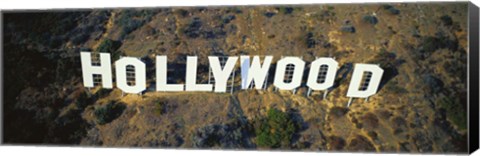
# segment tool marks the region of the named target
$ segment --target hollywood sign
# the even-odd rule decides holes
[[[241,78],[241,89],[248,89],[252,82],[257,90],[265,87],[267,75],[274,56],[265,56],[262,64],[259,56],[253,56],[253,61],[250,61],[251,56],[228,56],[226,61],[222,66],[218,56],[209,56],[208,58],[211,71],[215,80],[214,84],[199,84],[196,82],[197,72],[197,56],[187,56],[186,63],[186,71],[185,84],[167,84],[167,56],[156,56],[156,91],[177,92],[183,91],[226,92],[227,84],[237,62],[240,58]],[[146,88],[146,65],[139,59],[132,57],[123,57],[115,62],[116,86],[124,92],[137,94],[143,92]],[[378,88],[383,74],[383,69],[374,64],[355,64],[353,73],[346,96],[352,98],[367,98],[372,95],[376,94]],[[273,85],[280,90],[293,90],[301,86],[303,74],[306,64],[300,57],[284,57],[277,61],[275,72]],[[309,74],[306,83],[310,90],[317,91],[326,91],[334,85],[338,64],[333,58],[325,57],[321,57],[311,62]],[[94,87],[94,82],[93,78],[94,74],[102,76],[101,82],[103,88],[112,88],[112,70],[110,57],[110,53],[99,53],[99,64],[92,66],[91,52],[81,52],[81,61],[83,77],[83,82],[85,87]],[[127,84],[127,71],[133,72],[135,85]],[[292,67],[293,64],[293,69],[290,68],[290,82],[284,81],[286,76],[287,66]],[[323,74],[322,82],[318,82],[319,73]],[[368,82],[362,81],[365,76],[368,76]],[[134,67],[133,70],[127,70],[127,67]],[[320,72],[321,67],[328,70]]]

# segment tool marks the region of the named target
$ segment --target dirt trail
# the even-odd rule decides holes
[[[107,23],[105,27],[105,29],[104,33],[103,33],[101,38],[94,44],[93,49],[97,49],[97,48],[104,39],[107,38],[108,34],[109,34],[110,30],[113,26],[114,25],[114,21],[116,13],[115,12],[111,12],[111,14]]]

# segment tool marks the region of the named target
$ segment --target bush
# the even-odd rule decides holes
[[[451,39],[447,36],[440,34],[438,34],[434,36],[430,36],[422,37],[420,46],[419,46],[417,50],[418,50],[417,57],[419,57],[419,59],[424,60],[437,50],[446,48],[452,51],[457,51],[459,46],[458,40],[452,39],[454,40]]]
[[[307,48],[314,48],[317,43],[317,41],[316,41],[312,32],[308,32],[307,35],[306,39],[305,43],[306,41]]]
[[[75,36],[71,39],[71,41],[74,45],[78,45],[85,42],[89,39],[90,35],[88,34],[79,34]]]
[[[227,24],[231,22],[232,20],[236,19],[236,16],[234,15],[230,15],[223,17],[222,22],[225,24]]]
[[[373,140],[377,140],[378,138],[378,134],[374,131],[370,131],[366,134]]]
[[[112,101],[113,102],[109,102],[107,105],[96,108],[94,112],[95,117],[98,124],[103,125],[107,123],[109,123],[120,116],[122,114],[126,107],[125,104],[121,103],[116,103]]]
[[[200,30],[202,26],[202,22],[199,17],[198,19],[196,16],[191,23],[185,28],[183,32],[187,37],[192,38],[196,38],[200,37],[201,32]]]
[[[169,101],[165,99],[161,98],[163,99],[156,100],[158,101],[155,104],[155,106],[154,110],[155,114],[160,115],[162,115],[168,112],[171,112],[176,109],[176,105],[174,104],[169,103]]]
[[[97,48],[96,51],[101,52],[115,52],[119,47],[118,43],[117,43],[114,41],[110,39],[106,39],[104,40],[103,40]]]
[[[362,151],[369,152],[376,151],[375,147],[372,144],[368,139],[360,135],[358,135],[353,139],[352,139],[348,145],[347,150],[352,151]]]
[[[348,111],[348,109],[347,108],[339,107],[332,107],[329,112],[329,116],[330,116],[338,118],[344,116]]]
[[[187,10],[183,9],[180,9],[173,11],[176,12],[174,13],[180,15],[182,17],[187,17],[189,13]]]
[[[447,111],[446,114],[447,119],[455,125],[461,130],[463,130],[467,128],[467,114],[464,112],[466,112],[462,105],[462,104],[458,98],[457,98],[444,97],[436,101],[438,102],[439,107],[444,109]]]
[[[336,136],[329,136],[327,139],[327,141],[329,145],[329,150],[343,150],[343,149],[345,145],[346,144],[344,139],[340,137]]]
[[[363,21],[374,25],[378,23],[378,19],[374,16],[370,15],[367,15],[362,18]]]
[[[451,17],[447,15],[444,15],[440,17],[440,19],[443,23],[444,25],[449,26],[453,25],[453,21]]]
[[[430,93],[435,94],[442,92],[444,88],[445,84],[443,81],[432,74],[427,74],[423,76],[423,81],[425,85],[425,89]]]
[[[342,26],[340,29],[342,32],[355,33],[356,31],[355,27],[350,25],[345,25],[347,26]]]
[[[118,48],[120,48],[121,44],[121,42],[112,40],[110,39],[104,39],[97,48],[96,51],[99,52],[109,52],[112,56],[113,60],[116,60],[120,58],[121,52],[117,52]]]
[[[292,7],[278,7],[277,10],[282,13],[285,14],[291,14],[294,10],[294,8]]]
[[[388,9],[388,12],[394,15],[396,15],[400,14],[400,10],[397,9],[392,7],[393,8]]]
[[[383,5],[383,9],[387,10],[388,12],[394,15],[398,15],[400,12],[401,11],[397,9],[390,5]]]
[[[254,126],[255,126],[256,142],[258,146],[263,147],[277,148],[280,147],[288,147],[290,144],[295,133],[299,130],[299,126],[294,123],[289,114],[280,111],[276,109],[270,109],[267,113],[267,117],[256,122]]]
[[[370,112],[369,112],[365,114],[362,119],[362,122],[364,126],[364,128],[369,129],[374,129],[378,127],[379,123],[379,121],[376,115]]]
[[[398,127],[406,127],[407,123],[407,122],[404,118],[397,116],[396,118],[395,116],[392,120],[392,121],[394,124],[395,125]]]
[[[90,97],[87,92],[85,92],[85,91],[81,93],[78,97],[75,103],[78,108],[82,108],[82,109],[84,108],[91,103],[92,103],[92,99],[91,101]]]
[[[108,89],[102,88],[100,89],[95,93],[94,97],[98,99],[100,99],[106,97],[110,94],[111,91],[112,93],[112,89]]]
[[[273,12],[267,12],[263,14],[265,15],[263,16],[265,16],[269,18],[273,17],[273,16],[277,14]]]

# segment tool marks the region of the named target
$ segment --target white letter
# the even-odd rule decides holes
[[[212,91],[212,85],[210,84],[196,84],[197,68],[197,57],[195,56],[189,56],[187,57],[186,82],[186,91]]]
[[[334,81],[338,66],[338,64],[334,59],[330,58],[326,58],[322,57],[312,62],[311,65],[309,74],[307,82],[307,86],[308,86],[313,90],[325,90],[329,88],[334,85]],[[321,72],[327,72],[325,73],[320,73],[326,77],[323,78],[324,82],[318,82],[318,78],[320,70],[320,69],[323,65],[327,65],[327,70]]]
[[[128,57],[124,57],[115,62],[116,69],[116,73],[117,87],[121,89],[123,91],[127,93],[132,93],[134,94],[139,93],[145,90],[146,86],[146,69],[145,64],[138,59],[136,58]],[[130,65],[134,67],[135,81],[135,85],[131,86],[127,84],[127,71],[126,67]]]
[[[213,75],[215,79],[215,92],[225,92],[226,90],[226,85],[227,81],[230,76],[238,58],[239,57],[228,57],[228,59],[222,71],[221,66],[219,61],[219,57],[215,56],[208,56],[209,60],[210,66],[212,70]]]
[[[355,64],[355,68],[352,77],[347,94],[347,97],[366,98],[376,93],[378,89],[384,70],[377,65],[365,64]],[[367,75],[364,75],[365,72],[369,72],[371,73],[371,77],[367,87],[369,87],[362,90],[360,90],[362,78]]]
[[[156,90],[159,91],[183,91],[183,84],[167,84],[167,57],[165,56],[156,56],[156,84],[157,82]]]
[[[242,89],[247,89],[250,85],[253,79],[255,86],[256,89],[262,89],[265,80],[267,75],[267,73],[270,67],[273,56],[265,56],[264,62],[262,66],[260,63],[260,59],[259,56],[254,56],[252,64],[250,66],[250,57],[248,56],[241,56],[241,67],[242,83],[241,85]]]
[[[112,88],[112,75],[110,58],[110,54],[108,53],[100,53],[100,66],[92,66],[91,60],[91,56],[90,52],[81,52],[81,61],[83,77],[84,86],[87,87],[94,87],[93,76],[93,74],[97,74],[101,75],[102,79],[102,84],[103,88]]]
[[[281,90],[292,90],[300,86],[304,68],[305,64],[305,62],[299,58],[297,57],[286,57],[278,61],[276,69],[274,81],[274,85]],[[292,64],[294,65],[294,69],[291,74],[286,76],[291,76],[291,82],[287,83],[284,82],[285,74],[287,65],[290,65],[288,64]]]

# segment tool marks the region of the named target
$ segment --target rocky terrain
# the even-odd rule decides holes
[[[467,2],[451,3],[343,4],[328,5],[192,7],[51,11],[25,12],[4,12],[3,17],[4,94],[3,109],[3,142],[7,144],[32,144],[122,147],[189,148],[332,151],[396,152],[419,153],[455,153],[467,151],[466,110],[467,50]],[[333,87],[325,100],[322,92],[315,92],[310,96],[306,96],[307,89],[304,82],[297,92],[273,91],[273,77],[269,76],[269,88],[265,90],[240,90],[240,77],[234,78],[237,85],[233,94],[226,93],[186,92],[171,93],[148,91],[143,95],[123,94],[119,89],[83,88],[79,54],[81,50],[110,52],[115,59],[124,56],[140,57],[147,65],[147,75],[149,84],[154,81],[154,55],[168,55],[171,80],[176,83],[183,83],[185,75],[185,57],[191,55],[199,56],[199,71],[198,81],[204,83],[208,81],[208,63],[206,57],[210,55],[273,55],[276,61],[283,56],[300,56],[308,63],[319,57],[334,57],[341,67]],[[354,63],[378,63],[385,71],[378,94],[367,99],[354,99],[351,107],[346,107],[348,99],[346,93]]]

